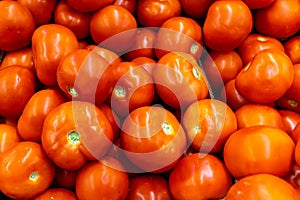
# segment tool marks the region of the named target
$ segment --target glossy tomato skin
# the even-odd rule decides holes
[[[18,143],[22,141],[22,139],[18,133],[16,127],[6,124],[0,124],[0,160],[2,156],[7,150],[8,150],[14,146]]]
[[[298,137],[298,140],[296,144],[295,151],[295,160],[297,165],[299,166],[300,164],[300,142],[298,141],[300,141]]]
[[[114,0],[100,0],[102,1],[94,0],[67,0],[67,2],[71,7],[80,12],[91,12],[99,10],[104,7],[108,5],[110,5],[114,3]]]
[[[48,158],[44,152],[40,144],[33,142],[27,141],[23,141],[18,143],[13,147],[4,153],[0,160],[0,164],[1,168],[0,173],[0,187],[2,192],[6,195],[11,198],[18,199],[30,199],[44,191],[49,187],[53,179],[54,175],[54,166]]]
[[[215,0],[201,0],[203,1],[195,0],[180,0],[180,1],[182,8],[183,12],[189,16],[189,17],[196,18],[204,18],[206,15],[209,8],[214,1],[217,1]]]
[[[41,200],[58,199],[64,199],[73,200],[77,200],[77,198],[74,192],[71,191],[63,188],[52,188],[48,189],[41,194],[32,199],[35,200]]]
[[[284,180],[274,175],[268,174],[262,173],[264,174],[257,174],[248,176],[243,178],[239,180],[231,187],[226,195],[225,200],[259,200],[268,199],[279,200],[283,199],[288,200],[296,200],[298,199],[296,191],[291,185]]]
[[[9,51],[15,50],[23,48],[29,44],[33,33],[36,27],[36,25],[33,17],[29,10],[24,6],[17,2],[13,1],[0,1],[0,11],[1,15],[0,20],[0,50]]]
[[[200,200],[209,199],[220,199],[224,197],[232,184],[232,179],[225,166],[218,158],[214,156],[209,154],[193,153],[193,154],[183,157],[172,171],[171,171],[169,179],[169,184],[170,190],[174,199],[177,200],[202,199]]]
[[[250,9],[258,9],[265,8],[269,6],[277,0],[258,0],[260,1],[256,0],[243,0],[247,5]]]
[[[227,51],[232,50],[238,46],[247,36],[251,32],[253,25],[252,14],[248,6],[242,1],[227,0],[223,1],[215,1],[210,7],[204,22],[203,29],[204,42],[207,47],[213,50],[218,51]]]
[[[46,90],[41,90],[33,94],[29,100],[24,108],[22,113],[18,120],[17,126],[19,134],[24,140],[37,142],[41,142],[41,135],[42,131],[43,123],[47,115],[55,108],[59,105],[66,101],[65,97],[57,90],[53,89],[44,89]]]
[[[79,200],[96,200],[100,199],[107,200],[125,200],[128,193],[129,181],[128,174],[124,171],[122,164],[117,160],[113,158],[109,157],[105,157],[99,161],[94,161],[89,163],[82,168],[78,173],[76,180],[76,194]]]
[[[35,72],[32,55],[32,49],[28,47],[13,51],[10,51],[6,54],[1,63],[1,69],[8,66],[13,65],[19,65],[24,66],[29,68],[34,72]]]
[[[0,101],[0,115],[1,115],[7,118],[16,119],[21,115],[24,108],[31,97],[35,91],[35,85],[36,79],[33,73],[29,68],[17,65],[12,65],[0,70],[0,96],[2,97]]]
[[[130,61],[136,64],[136,65],[141,66],[150,74],[152,75],[154,69],[157,63],[155,59],[153,59],[146,57],[138,57],[133,59]]]
[[[300,62],[300,58],[299,54],[300,50],[300,36],[294,36],[288,39],[288,40],[283,43],[286,54],[290,57],[291,61],[292,59],[293,64],[299,64]]]
[[[123,7],[128,10],[128,11],[134,15],[136,11],[136,8],[137,0],[115,0],[114,5],[118,5]]]
[[[56,73],[57,67],[59,63],[62,58],[73,50],[78,48],[78,42],[76,37],[74,33],[69,29],[61,25],[57,24],[46,24],[37,28],[34,32],[32,38],[32,47],[34,63],[38,78],[41,82],[47,86],[56,86],[57,84]]]
[[[284,180],[285,180],[289,183],[299,192],[300,190],[300,186],[299,182],[300,178],[300,167],[296,164],[295,164],[290,172],[284,177],[283,176]]]
[[[281,116],[285,126],[286,132],[289,134],[293,133],[292,132],[300,121],[300,114],[296,112],[288,110],[278,110],[278,111]]]
[[[159,200],[171,200],[172,198],[169,189],[168,184],[165,178],[159,175],[152,174],[150,175],[141,175],[134,177],[129,180],[129,191],[127,196],[127,200],[144,200],[142,199],[154,200],[158,199]]]
[[[225,143],[223,154],[225,164],[229,171],[234,177],[239,178],[259,173],[268,173],[279,176],[285,176],[291,169],[294,162],[294,158],[295,144],[288,134],[280,129],[271,127],[264,125],[259,125],[240,129],[233,133]],[[281,150],[284,149],[284,152]]]
[[[172,17],[179,16],[181,13],[181,5],[179,0],[167,0],[163,1],[157,0],[138,0],[136,11],[137,17],[141,25],[147,27],[159,27],[168,19]]]
[[[279,38],[286,38],[291,36],[295,34],[299,30],[300,24],[300,0],[277,0],[272,4],[265,8],[255,11],[253,15],[255,28],[259,33],[267,35],[272,37]]]
[[[69,101],[61,104],[49,113],[44,122],[41,138],[42,145],[47,155],[58,167],[70,170],[75,170],[81,168],[87,161],[101,158],[107,151],[112,143],[113,137],[113,132],[110,123],[104,114],[93,104],[81,101]]]
[[[265,49],[256,54],[252,61],[240,71],[236,78],[236,89],[243,97],[252,102],[265,104],[274,102],[284,95],[291,86],[293,82],[294,76],[294,68],[292,63],[288,56],[282,51],[277,49]],[[279,85],[278,83],[282,83]]]

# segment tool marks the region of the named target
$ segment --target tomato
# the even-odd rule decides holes
[[[296,125],[300,122],[300,114],[293,111],[287,110],[278,110],[278,111],[281,116],[285,126],[286,131],[288,134],[292,134],[290,133],[295,129]]]
[[[136,35],[137,22],[133,15],[126,9],[124,7],[116,5],[109,5],[95,12],[92,16],[90,23],[90,33],[93,40],[97,44],[101,43],[100,47],[101,46],[107,48],[116,52],[122,52],[126,50],[131,47],[133,41]]]
[[[21,115],[24,108],[27,103],[35,91],[35,77],[33,73],[29,68],[17,65],[12,65],[0,70],[0,96],[2,97],[0,100],[0,115],[1,115],[7,118],[16,119]]]
[[[262,34],[277,38],[286,38],[296,34],[300,27],[300,0],[277,0],[272,4],[265,8],[256,10],[253,14],[254,22],[254,26],[257,31]]]
[[[203,99],[191,104],[186,110],[183,115],[183,125],[192,147],[201,152],[221,152],[226,141],[231,134],[237,130],[237,121],[234,112],[223,102],[218,100],[212,99]]]
[[[289,183],[298,191],[300,191],[300,167],[296,164],[295,164],[292,169],[288,174],[288,175],[285,176],[284,179],[285,180]]]
[[[252,14],[250,10],[246,4],[242,1],[228,0],[224,0],[222,1],[216,1],[209,7],[207,15],[204,22],[203,29],[204,43],[211,49],[217,51],[228,51],[232,50],[240,45],[242,41],[246,38],[249,33],[251,32],[253,24],[252,18]]]
[[[102,1],[96,0],[66,0],[69,5],[76,10],[80,12],[91,12],[99,10],[108,5],[110,5],[114,3],[114,0],[100,0]]]
[[[58,3],[54,11],[54,23],[62,25],[72,30],[78,39],[82,39],[88,37],[89,35],[89,25],[91,17],[91,13],[85,13],[75,10],[64,0]]]
[[[251,9],[258,9],[265,8],[269,6],[277,0],[243,0],[248,6]]]
[[[247,65],[253,58],[256,54],[265,49],[269,49],[274,48],[284,51],[285,50],[283,45],[278,39],[264,35],[256,33],[252,33],[254,34],[249,34],[243,42],[237,47],[237,51],[239,55],[240,55],[244,65]]]
[[[162,177],[162,176],[154,174],[144,174],[134,177],[129,180],[129,191],[126,199],[129,200],[142,200],[144,199],[153,200],[157,199],[172,200],[167,181]]]
[[[16,199],[30,199],[44,191],[49,187],[53,179],[54,175],[54,166],[48,158],[40,145],[34,142],[25,141],[18,143],[13,147],[4,153],[0,159],[0,190],[6,195],[11,198]]]
[[[77,196],[76,198],[75,193],[69,190],[61,188],[51,188],[45,191],[41,194],[35,197],[33,200],[41,200],[58,199],[64,199],[73,200],[77,200]]]
[[[165,108],[157,106],[143,106],[145,107],[140,107],[130,113],[125,119],[122,125],[120,138],[121,140],[121,146],[128,158],[137,166],[146,171],[160,172],[167,171],[175,165],[183,153],[186,147],[186,137],[183,129],[174,115]]]
[[[138,0],[137,5],[136,12],[137,18],[141,25],[145,27],[159,27],[168,19],[172,17],[179,16],[181,13],[181,5],[179,0],[162,0],[164,1],[158,0]]]
[[[225,143],[223,155],[225,164],[229,171],[235,178],[239,178],[258,173],[268,173],[279,176],[284,176],[291,170],[294,160],[295,144],[288,134],[280,129],[271,127],[264,125],[258,125],[240,129],[233,133]]]
[[[31,13],[34,19],[37,26],[39,26],[45,24],[50,23],[54,9],[56,5],[56,1],[54,0],[16,0],[19,4],[23,5],[28,8],[28,9]]]
[[[155,50],[156,56],[160,59],[161,57],[169,52],[184,52],[193,55],[196,59],[200,58],[202,53],[203,47],[202,28],[196,21],[192,19],[187,17],[178,16],[176,17],[172,17],[167,20],[163,23],[158,31],[157,36],[155,42]]]
[[[237,119],[238,129],[240,129],[257,125],[266,125],[272,127],[282,129],[284,132],[286,129],[286,127],[282,118],[279,112],[274,108],[268,105],[256,104],[249,103],[249,104],[244,105],[237,110],[236,109],[235,114]]]
[[[137,57],[133,59],[130,61],[134,63],[138,66],[142,66],[148,73],[152,75],[154,69],[157,63],[156,60],[152,59],[148,57]]]
[[[0,1],[0,11],[1,15],[0,20],[0,50],[9,51],[15,50],[23,48],[29,44],[31,40],[32,35],[36,27],[36,25],[33,17],[29,10],[24,6],[17,2],[13,1]]]
[[[169,179],[169,184],[170,190],[175,200],[206,199],[219,199],[223,198],[228,190],[232,184],[232,179],[225,166],[218,158],[212,155],[208,154],[203,154],[195,153],[185,157],[184,156],[172,171],[171,171]]]
[[[32,95],[32,96],[29,100],[24,108],[22,113],[18,120],[17,126],[19,134],[24,140],[37,142],[41,142],[41,136],[43,123],[47,115],[55,108],[59,105],[66,101],[64,97],[56,90],[52,89],[44,89],[46,90],[41,90]]]
[[[48,86],[56,86],[57,84],[56,73],[57,67],[61,59],[66,55],[72,51],[78,48],[78,42],[76,37],[74,33],[68,28],[64,26],[57,24],[46,24],[37,28],[34,32],[32,38],[32,48],[33,54],[34,64],[37,74],[38,79],[44,84]]]
[[[17,129],[13,126],[5,124],[0,124],[0,158],[1,160],[2,155],[8,150],[14,146],[22,140],[18,133]]]
[[[118,5],[123,7],[128,10],[128,11],[134,15],[136,10],[136,8],[137,0],[115,0],[114,5]]]
[[[41,139],[42,145],[47,155],[58,167],[70,170],[75,170],[80,168],[89,160],[99,159],[108,151],[113,139],[113,132],[110,123],[104,114],[94,105],[90,103],[81,101],[69,101],[61,104],[48,114],[44,121]]]
[[[300,144],[299,140],[300,142],[299,138],[296,144],[295,151],[295,160],[297,165],[300,165]]]
[[[286,53],[290,58],[294,65],[295,64],[300,64],[300,58],[299,54],[300,50],[300,36],[294,36],[288,39],[288,40],[284,42],[284,48]]]
[[[300,137],[300,123],[298,122],[293,130],[290,134],[291,137],[295,143],[297,143]]]
[[[24,66],[29,68],[33,71],[35,72],[32,55],[32,51],[31,48],[27,47],[28,48],[21,48],[23,49],[8,52],[3,59],[1,65],[1,69],[8,66],[13,65],[19,65]]]
[[[78,172],[78,170],[68,170],[55,166],[55,174],[53,182],[56,186],[72,190],[75,188],[76,177]]]
[[[207,12],[212,3],[217,0],[200,0],[202,1],[196,0],[180,0],[181,5],[184,13],[190,17],[195,18],[202,18],[206,17]]]
[[[288,56],[282,51],[277,49],[265,49],[256,54],[252,60],[248,65],[243,68],[236,78],[236,89],[243,97],[252,102],[265,104],[274,102],[285,94],[287,90],[291,87],[294,77],[294,68],[292,63]]]
[[[191,55],[183,53],[178,53],[170,52],[165,55],[159,59],[158,64],[155,68],[153,72],[153,77],[156,88],[156,92],[165,103],[171,107],[179,109],[183,109],[189,105],[189,104],[198,100],[206,98],[208,94],[208,88],[206,78],[204,75],[204,73],[197,63],[197,62]]]
[[[99,161],[90,162],[83,167],[78,173],[76,180],[76,194],[79,200],[96,200],[100,199],[107,200],[125,200],[128,193],[129,181],[128,174],[122,170],[123,167],[119,161],[113,158],[109,157],[105,157]]]
[[[298,200],[297,194],[294,188],[288,183],[284,180],[276,176],[269,174],[262,174],[257,174],[245,177],[241,179],[230,188],[225,198],[227,200],[262,200],[266,199],[279,200],[285,199],[286,200]]]

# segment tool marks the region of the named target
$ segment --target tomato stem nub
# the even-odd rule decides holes
[[[126,91],[124,87],[118,86],[117,86],[114,91],[115,95],[118,97],[125,97],[126,95]]]
[[[69,94],[73,97],[77,97],[78,95],[77,91],[72,87],[67,86],[67,90]]]
[[[37,180],[39,175],[38,172],[32,172],[29,177],[30,180],[32,181],[36,181]]]
[[[68,133],[67,137],[69,142],[74,145],[78,145],[80,142],[80,137],[79,133],[75,131],[72,131]]]
[[[296,101],[292,100],[288,100],[288,104],[293,107],[297,107],[298,105],[298,103]]]
[[[165,122],[162,123],[162,128],[163,132],[167,135],[171,135],[173,133],[173,129],[171,125],[169,123]]]

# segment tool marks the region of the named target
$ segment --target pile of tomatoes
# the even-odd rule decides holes
[[[119,200],[157,199],[194,200],[224,199],[229,200],[295,200],[300,199],[300,6],[300,0],[60,0],[1,0],[0,5],[0,181],[1,199],[35,200],[58,199],[96,200],[100,199]]]

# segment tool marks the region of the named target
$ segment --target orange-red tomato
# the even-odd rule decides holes
[[[295,143],[295,144],[299,141],[300,137],[300,123],[298,122],[293,130],[290,134],[291,137]]]
[[[64,97],[60,93],[60,92],[54,89],[44,89],[46,90],[41,90],[32,95],[32,96],[29,100],[24,108],[22,113],[18,120],[17,126],[19,134],[24,140],[37,142],[41,142],[41,135],[42,131],[43,123],[47,115],[55,108],[59,105],[66,101]]]
[[[216,1],[209,7],[207,15],[204,22],[203,28],[204,44],[211,49],[217,51],[227,51],[232,50],[240,45],[240,44],[247,36],[251,32],[253,24],[252,18],[252,14],[250,10],[246,4],[242,1],[228,0],[224,0],[220,1]]]
[[[4,124],[0,124],[0,159],[4,153],[8,150],[14,146],[18,143],[21,142],[22,139],[18,133],[16,127],[10,125]]]
[[[134,63],[138,66],[142,66],[148,73],[152,75],[152,74],[157,62],[155,62],[157,61],[148,57],[138,57],[133,59],[130,61]]]
[[[125,199],[128,193],[129,181],[128,175],[125,171],[121,163],[117,160],[111,157],[106,157],[98,161],[90,162],[83,167],[78,173],[76,180],[76,194],[79,200],[96,200],[101,199],[105,200],[118,199]]]
[[[55,166],[55,174],[53,182],[56,186],[72,190],[75,188],[76,177],[78,172],[78,170],[68,170],[61,168],[57,166]]]
[[[31,40],[32,35],[36,27],[36,25],[33,17],[29,10],[24,6],[17,2],[13,1],[0,1],[0,11],[1,15],[0,20],[0,50],[10,51],[19,49],[23,48],[29,44]]]
[[[254,174],[263,173],[269,173],[278,176],[285,176],[291,169],[294,162],[294,158],[295,144],[288,134],[280,129],[264,125],[259,125],[240,129],[233,133],[225,143],[223,155],[225,164],[231,174],[236,178],[240,178]]]
[[[6,54],[1,63],[1,69],[8,66],[13,65],[19,65],[24,66],[29,68],[33,71],[35,72],[33,61],[32,53],[32,49],[28,47],[20,49],[21,50],[10,51]]]
[[[221,101],[213,99],[203,99],[191,104],[185,111],[183,115],[183,124],[188,138],[190,142],[192,147],[201,152],[221,152],[226,141],[231,134],[237,130],[237,121],[234,113],[227,104]]]
[[[38,79],[44,84],[48,86],[56,86],[57,84],[56,73],[57,67],[61,59],[66,55],[72,51],[78,48],[78,41],[74,33],[68,28],[64,26],[57,24],[46,24],[37,28],[34,32],[32,38],[32,47],[34,63]]]
[[[71,191],[63,188],[51,188],[49,189],[48,189],[41,194],[32,199],[35,200],[53,200],[51,199],[56,200],[62,199],[69,200],[77,200],[77,198],[74,192]]]
[[[251,9],[258,9],[265,8],[269,6],[277,0],[243,0],[248,6]]]
[[[294,36],[288,39],[288,40],[284,42],[284,48],[286,53],[290,58],[294,65],[295,64],[300,64],[300,36]]]
[[[295,164],[290,172],[284,177],[283,176],[284,180],[285,180],[293,186],[298,192],[300,195],[299,191],[300,193],[300,167],[296,164]]]
[[[224,197],[232,184],[232,179],[225,166],[218,158],[212,155],[208,154],[203,154],[196,153],[183,157],[173,170],[171,171],[169,179],[169,184],[170,190],[175,200],[206,199],[220,199]]]
[[[237,91],[245,98],[251,102],[267,104],[275,101],[282,97],[291,86],[293,82],[294,76],[294,68],[292,63],[288,56],[282,51],[277,49],[265,49],[256,54],[250,63],[242,69],[236,78],[235,82]]]
[[[299,138],[296,144],[295,151],[295,160],[297,165],[300,165],[300,141]]]
[[[133,14],[134,16],[136,9],[137,0],[115,0],[114,5],[118,5],[123,7]]]
[[[48,158],[44,152],[41,145],[37,143],[28,141],[18,143],[14,146],[4,153],[0,159],[0,190],[6,195],[11,198],[16,199],[31,199],[35,196],[46,190],[50,185],[53,179],[54,175],[54,166]]]
[[[239,180],[231,187],[226,195],[225,200],[257,200],[261,199],[261,200],[265,199],[280,200],[284,199],[287,200],[296,200],[298,199],[296,191],[291,185],[284,180],[276,176],[269,174],[257,174],[251,175],[246,177]]]
[[[206,17],[207,12],[212,3],[217,0],[181,0],[180,1],[181,5],[184,13],[190,17],[195,18],[202,18]]]
[[[17,119],[22,113],[24,108],[31,97],[35,91],[35,85],[36,79],[33,73],[29,68],[17,65],[11,65],[0,70],[0,115],[1,115],[7,118],[13,119]]]
[[[114,3],[114,0],[100,0],[102,1],[96,0],[67,0],[67,2],[71,7],[80,12],[91,12],[99,10],[102,8],[106,6]]]
[[[291,132],[295,129],[296,125],[300,122],[300,114],[296,112],[288,110],[278,110],[278,111],[281,116],[284,123],[286,132],[289,134],[291,134]]]

